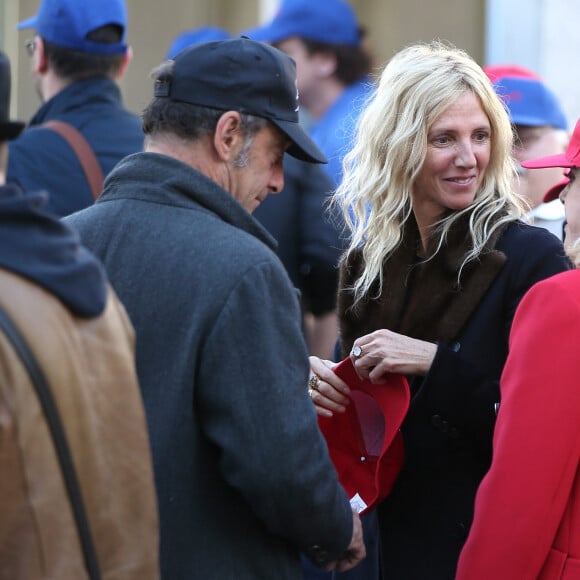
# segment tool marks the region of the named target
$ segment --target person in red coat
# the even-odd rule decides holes
[[[580,579],[580,395],[578,346],[580,342],[580,269],[555,275],[534,285],[523,298],[515,315],[510,338],[510,351],[500,382],[502,396],[494,434],[492,464],[476,495],[474,522],[458,563],[456,580],[525,580]],[[565,243],[568,254],[578,268],[580,264],[580,120],[565,153],[524,162],[528,168],[561,167],[568,170],[567,177],[547,194],[558,194],[565,207],[567,221]]]

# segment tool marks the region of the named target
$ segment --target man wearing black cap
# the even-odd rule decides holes
[[[135,371],[134,334],[124,310],[108,284],[102,268],[93,255],[80,245],[78,235],[45,210],[46,196],[43,192],[26,193],[13,185],[4,185],[6,140],[15,138],[25,125],[8,120],[10,79],[8,59],[0,52],[0,290],[0,578],[14,580],[50,578],[86,578],[89,567],[96,577],[130,580],[156,580],[159,576],[158,553],[158,520],[150,449],[148,443],[145,415]],[[8,319],[27,346],[41,373],[34,375],[12,340]],[[68,447],[79,494],[74,494],[60,467],[64,441]],[[87,525],[77,527],[71,500],[80,497]],[[53,424],[60,424],[64,438],[54,437]],[[38,374],[43,375],[48,388],[44,391],[39,388]],[[79,529],[84,529],[90,541],[81,543]],[[56,415],[46,401],[53,400]]]
[[[125,158],[107,178],[102,196],[95,205],[66,219],[80,231],[83,241],[100,256],[136,328],[138,373],[145,403],[154,458],[161,525],[162,576],[167,579],[206,578],[235,579],[301,579],[300,550],[320,566],[345,570],[355,566],[364,555],[360,519],[354,515],[328,456],[307,391],[309,369],[307,351],[301,330],[298,298],[274,250],[276,242],[250,214],[268,194],[282,191],[284,151],[309,162],[323,162],[325,158],[299,125],[294,61],[276,49],[244,38],[193,45],[155,71],[155,96],[144,112],[145,152]]]

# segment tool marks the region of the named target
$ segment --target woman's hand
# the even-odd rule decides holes
[[[328,417],[332,416],[334,412],[344,412],[349,401],[348,397],[350,390],[347,384],[334,374],[333,369],[337,363],[327,360],[323,360],[315,356],[311,356],[310,361],[311,371],[309,381],[309,394],[318,414]]]
[[[354,343],[350,355],[358,375],[363,379],[367,379],[374,383],[383,383],[383,376],[387,373],[398,373],[406,375],[426,375],[432,365],[437,349],[436,344],[413,338],[384,329],[381,329],[359,338]]]

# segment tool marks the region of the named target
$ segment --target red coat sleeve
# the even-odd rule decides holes
[[[550,550],[568,501],[578,467],[580,455],[580,270],[558,275],[535,285],[525,296],[516,312],[510,338],[510,351],[501,380],[502,399],[494,435],[494,453],[491,467],[481,484],[476,497],[474,521],[468,539],[460,557],[456,579],[461,580],[521,580],[537,578]]]

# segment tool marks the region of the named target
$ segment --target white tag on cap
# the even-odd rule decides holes
[[[367,505],[358,493],[356,493],[350,500],[350,504],[352,509],[354,509],[358,514],[362,511],[367,508]]]

